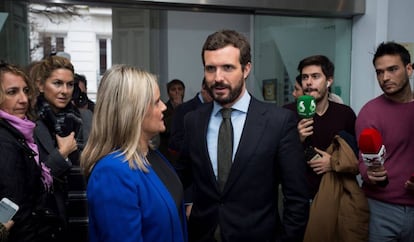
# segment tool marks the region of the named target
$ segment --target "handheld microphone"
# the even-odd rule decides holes
[[[383,165],[385,160],[386,152],[385,146],[383,144],[382,136],[376,129],[372,128],[366,128],[360,134],[358,142],[358,146],[362,154],[361,155],[366,166],[370,169],[374,170],[379,167]],[[388,185],[388,177],[386,180],[378,182],[377,183],[379,186],[384,187]]]
[[[299,97],[298,96],[297,105],[297,111],[298,115],[302,118],[310,118],[314,116],[316,112],[316,104],[315,99],[313,96],[307,95],[303,95]],[[310,145],[312,143],[310,139],[312,138],[309,135],[304,141],[306,146],[305,151],[305,157],[306,161],[309,161],[317,158],[320,157],[318,153],[314,150],[314,147]]]
[[[303,95],[299,97],[297,101],[297,111],[298,115],[302,118],[310,118],[314,116],[316,111],[316,104],[315,99],[313,96],[307,95]]]

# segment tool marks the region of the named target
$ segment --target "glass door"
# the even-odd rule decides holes
[[[263,87],[261,88],[255,88],[256,92],[255,96],[263,96],[265,101],[269,101],[281,105],[293,101],[292,92],[296,77],[299,73],[297,69],[298,63],[304,58],[313,55],[325,55],[335,64],[335,69],[334,82],[331,91],[341,97],[347,105],[349,104],[350,92],[351,37],[352,20],[348,19],[319,18],[301,17],[271,16],[255,15],[254,20],[254,76],[256,87]],[[256,93],[261,91],[264,93]]]

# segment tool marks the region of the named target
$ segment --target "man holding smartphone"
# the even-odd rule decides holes
[[[300,120],[297,127],[299,132],[300,138],[305,147],[314,147],[314,154],[307,159],[308,165],[308,176],[311,186],[311,195],[310,199],[312,200],[318,191],[321,178],[323,174],[332,170],[331,163],[331,155],[325,152],[331,143],[333,139],[340,131],[344,131],[349,134],[355,137],[355,130],[354,128],[356,116],[353,110],[348,106],[336,103],[328,100],[329,88],[333,84],[334,70],[334,65],[326,56],[320,55],[314,55],[306,58],[300,61],[298,68],[301,78],[303,91],[305,95],[309,95],[315,98],[316,106],[316,110],[315,115],[311,118],[305,118]]]
[[[359,186],[356,177],[358,169],[357,146],[354,127],[356,116],[352,109],[348,106],[328,100],[329,88],[333,84],[334,65],[326,56],[316,55],[301,60],[298,67],[302,80],[302,87],[305,95],[313,97],[315,102],[310,102],[309,109],[315,110],[315,114],[309,118],[303,114],[298,104],[298,114],[305,118],[301,119],[297,126],[300,138],[304,146],[308,167],[307,174],[311,188],[311,205],[309,218],[303,242],[335,241],[339,238],[346,242],[366,242],[368,235],[369,209],[367,200]]]
[[[7,221],[9,222],[4,223],[0,223],[0,242],[6,242],[8,238],[8,232],[13,225],[15,223],[11,220]]]

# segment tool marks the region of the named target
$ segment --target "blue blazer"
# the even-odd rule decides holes
[[[89,178],[87,190],[89,221],[89,228],[90,242],[142,242],[153,242],[157,241],[168,242],[182,242],[186,240],[185,221],[181,221],[174,201],[167,189],[151,167],[148,167],[149,172],[145,173],[139,170],[134,170],[130,169],[128,162],[124,161],[125,157],[118,152],[114,152],[103,157],[95,166]],[[184,214],[184,206],[182,213]]]

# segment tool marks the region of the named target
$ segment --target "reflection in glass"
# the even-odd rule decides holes
[[[275,101],[279,106],[294,100],[290,92],[294,89],[295,77],[298,75],[297,66],[300,60],[308,56],[319,54],[326,55],[335,65],[335,70],[334,83],[331,91],[342,97],[345,103],[349,103],[350,75],[351,33],[352,21],[348,19],[316,18],[276,16],[268,16],[256,15],[254,19],[254,28],[255,78],[260,86],[262,80],[274,79],[278,80],[276,87],[276,96]]]

